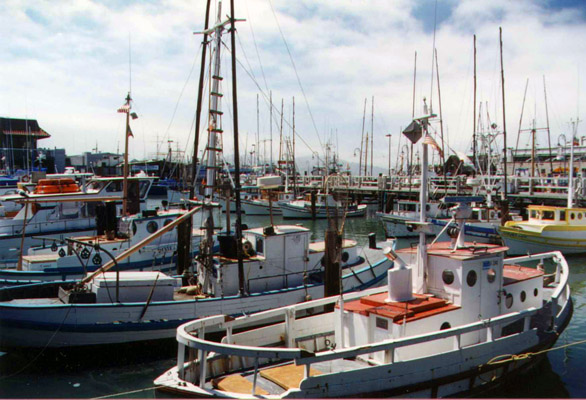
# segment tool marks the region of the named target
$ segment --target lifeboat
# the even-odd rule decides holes
[[[80,191],[79,187],[72,178],[64,178],[60,179],[40,179],[34,191],[35,194],[47,194],[70,193],[74,193]]]

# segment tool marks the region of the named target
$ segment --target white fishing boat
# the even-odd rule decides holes
[[[120,218],[114,231],[97,235],[66,238],[65,241],[45,239],[43,245],[30,248],[27,255],[23,256],[20,268],[0,269],[0,287],[54,281],[63,281],[81,279],[89,272],[93,272],[109,261],[130,248],[186,212],[178,208],[177,210],[154,210]],[[155,271],[168,272],[176,267],[178,242],[177,231],[173,230],[164,234],[155,241],[134,253],[117,265],[118,270]],[[201,229],[197,228],[192,230],[191,258],[197,253],[202,235]],[[193,226],[201,226],[201,214],[196,214],[193,218]],[[100,227],[98,222],[98,232]]]
[[[383,213],[379,212],[375,215],[382,221],[385,233],[387,237],[403,238],[408,237],[416,237],[419,235],[408,222],[418,219],[421,211],[421,202],[407,199],[396,201],[393,206],[393,210],[388,213]],[[448,217],[448,212],[441,202],[428,202],[426,206],[426,217],[436,219],[444,219]],[[430,230],[429,235],[436,235],[441,231],[442,227],[434,227]]]
[[[461,229],[456,241],[427,244],[425,235],[428,225],[423,211],[416,227],[420,234],[418,247],[385,252],[396,264],[388,273],[388,287],[341,295],[233,319],[227,315],[218,315],[182,324],[177,331],[178,351],[177,364],[154,381],[157,387],[183,397],[264,398],[399,397],[427,398],[453,396],[465,396],[497,385],[529,368],[546,355],[542,352],[552,347],[571,319],[572,311],[568,265],[560,251],[505,260],[506,246],[464,242],[464,222],[471,214],[469,204],[463,203],[451,210]],[[423,154],[422,183],[426,181],[427,146],[423,145]],[[215,340],[205,336],[206,332],[219,330],[225,333]],[[325,306],[335,307],[333,311],[315,314],[315,310]],[[549,263],[551,273],[546,273],[542,264],[535,266],[537,260]],[[416,122],[426,128],[429,116]],[[421,202],[425,204],[426,195],[422,189]]]
[[[110,272],[96,275],[94,280],[83,285],[84,290],[76,290],[77,282],[26,285],[0,289],[0,348],[41,347],[64,348],[91,345],[134,342],[174,337],[178,326],[186,321],[222,312],[236,316],[323,297],[324,289],[323,242],[309,243],[310,231],[300,226],[280,226],[273,229],[256,228],[244,232],[246,252],[251,255],[244,259],[247,294],[239,293],[238,264],[232,254],[215,259],[212,271],[200,271],[207,279],[200,278],[190,286],[182,287],[181,280],[156,272]],[[359,248],[354,241],[345,240],[342,256],[343,273],[342,284],[345,292],[384,284],[387,271],[393,263],[382,255],[382,249]]]
[[[358,205],[349,205],[346,207],[339,201],[334,199],[331,194],[317,193],[315,196],[315,205],[312,210],[312,205],[311,194],[307,193],[303,199],[294,200],[286,202],[282,201],[278,203],[282,213],[283,218],[290,219],[311,219],[315,213],[315,218],[327,218],[329,214],[328,209],[346,209],[346,217],[361,217],[366,215],[367,205],[362,204]]]
[[[0,218],[0,246],[3,250],[0,254],[0,263],[7,265],[15,265],[20,255],[24,255],[30,247],[39,244],[38,238],[53,238],[58,237],[62,240],[73,235],[95,235],[95,217],[94,206],[96,201],[122,200],[122,177],[111,177],[90,179],[84,189],[76,187],[69,181],[62,185],[56,182],[41,186],[37,185],[36,192],[28,193],[21,192],[15,195],[8,195],[0,198],[0,201],[18,202],[27,204],[12,217]],[[140,204],[139,208],[143,206],[153,179],[148,177],[129,177],[130,187],[135,187]]]

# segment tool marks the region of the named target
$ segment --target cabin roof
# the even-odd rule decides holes
[[[543,210],[554,211],[559,210],[566,211],[570,210],[571,211],[577,211],[586,212],[586,208],[582,208],[574,207],[570,208],[564,207],[555,206],[537,205],[531,205],[527,207],[530,210]]]
[[[486,255],[493,255],[506,252],[509,247],[490,244],[478,244],[470,242],[466,242],[464,248],[455,250],[451,248],[451,242],[438,242],[427,246],[427,251],[428,255],[441,256],[463,260],[471,259]],[[417,254],[417,247],[413,248],[406,248],[397,250],[398,254]]]

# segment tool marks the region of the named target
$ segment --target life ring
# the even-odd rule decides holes
[[[25,183],[29,182],[30,178],[28,175],[23,175],[21,178],[21,182],[25,182]]]

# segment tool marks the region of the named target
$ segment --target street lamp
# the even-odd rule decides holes
[[[386,134],[386,138],[387,136],[389,139],[389,145],[388,162],[388,175],[390,178],[391,174],[391,139],[392,135],[390,134]]]

